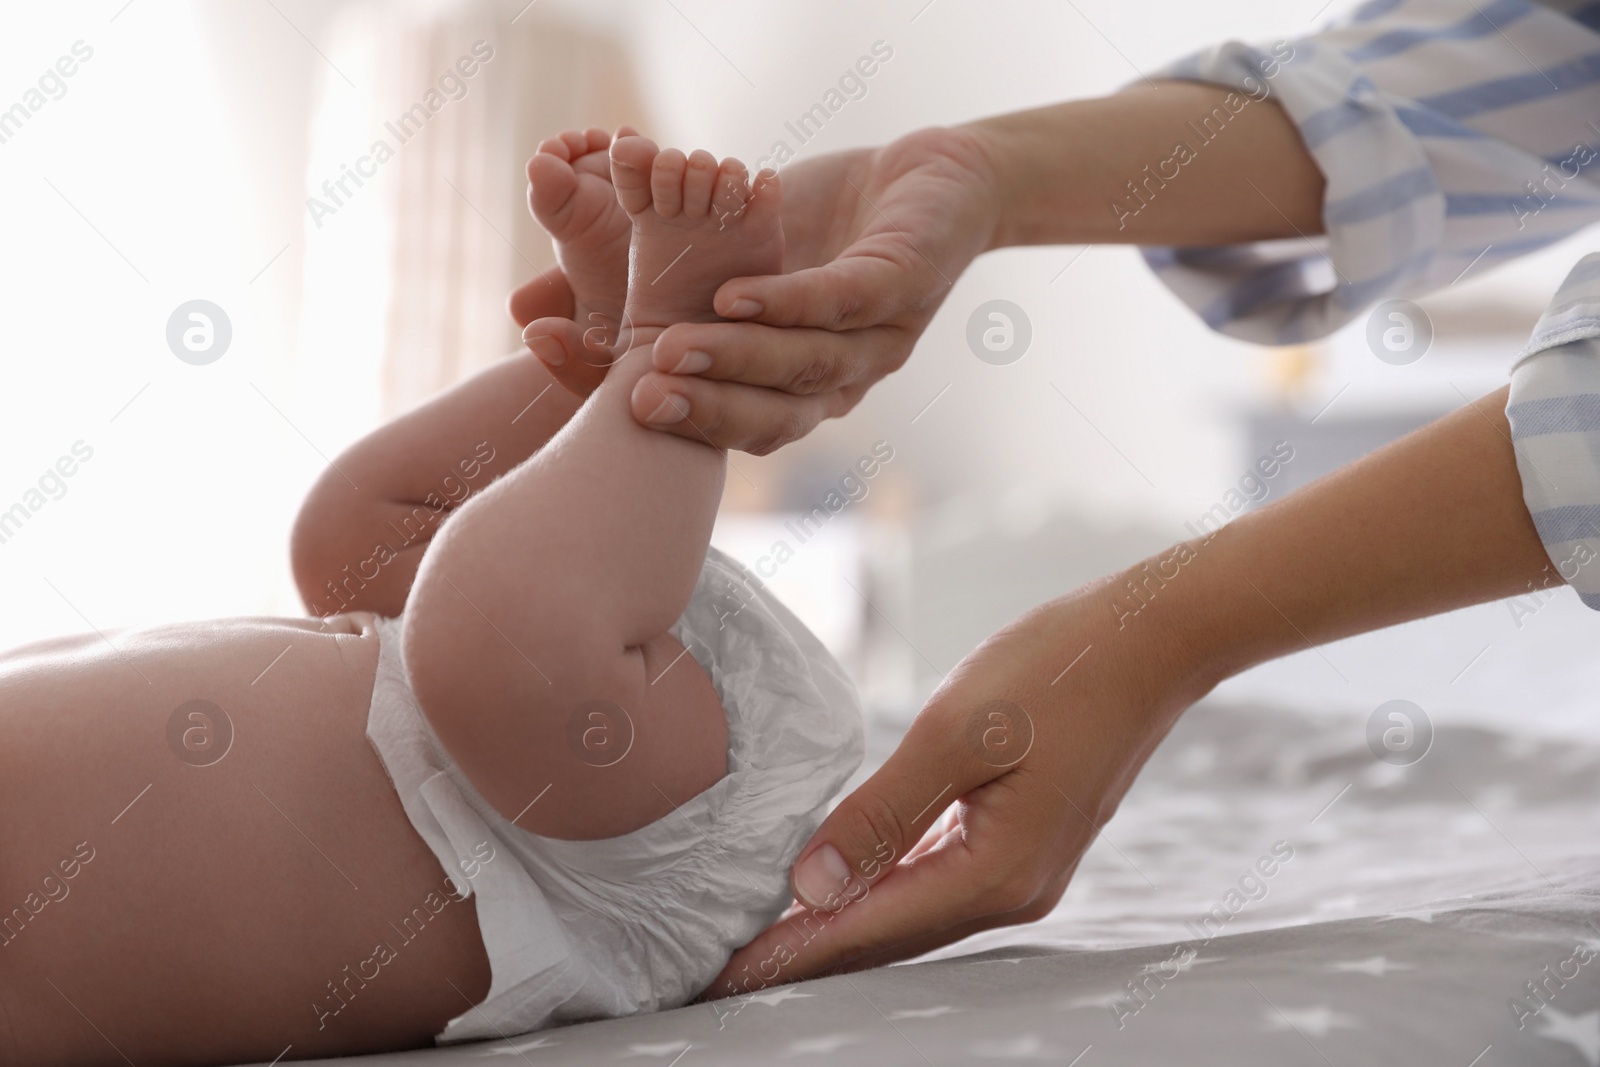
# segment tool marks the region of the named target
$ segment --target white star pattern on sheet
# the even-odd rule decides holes
[[[774,1007],[790,999],[802,999],[813,998],[814,994],[801,993],[789,987],[783,987],[771,992],[759,994],[751,994],[742,999],[748,1002],[757,1003]]]
[[[1371,789],[1378,790],[1392,789],[1405,779],[1406,767],[1383,763],[1375,763],[1358,776],[1363,785]]]
[[[642,1056],[659,1057],[665,1057],[680,1053],[691,1047],[690,1042],[680,1040],[649,1044],[630,1044],[624,1057]]]
[[[1453,815],[1445,823],[1453,835],[1466,837],[1475,837],[1491,833],[1492,829],[1477,812],[1468,811]]]
[[[1047,1059],[1065,1061],[1063,1050],[1050,1046],[1035,1034],[1024,1034],[1010,1039],[977,1041],[969,1045],[969,1051],[976,1056],[999,1059]]]
[[[1408,919],[1431,924],[1436,912],[1428,910],[1395,913],[1382,917],[1388,921],[1403,919]]]
[[[1265,1028],[1269,1031],[1283,1031],[1296,1030],[1307,1036],[1325,1037],[1334,1028],[1361,1028],[1361,1021],[1353,1016],[1332,1010],[1324,1005],[1310,1008],[1282,1008],[1265,1011],[1264,1016]]]
[[[957,1013],[960,1009],[951,1006],[942,1005],[925,1009],[908,1009],[892,1012],[889,1016],[889,1020],[896,1020],[914,1018],[931,1018],[953,1013]]]
[[[522,1040],[509,1040],[504,1044],[494,1045],[485,1049],[481,1054],[485,1056],[500,1055],[521,1055],[529,1051],[557,1046],[562,1043],[541,1035]]]
[[[1416,969],[1412,964],[1389,961],[1382,955],[1361,960],[1347,961],[1336,961],[1329,965],[1328,971],[1343,973],[1363,973],[1377,977],[1381,977],[1391,971],[1403,971]]]
[[[796,1041],[787,1046],[784,1055],[789,1056],[830,1054],[847,1045],[857,1043],[859,1039],[847,1034],[831,1034]]]
[[[1511,734],[1501,739],[1497,746],[1502,753],[1512,759],[1525,759],[1538,754],[1541,744],[1537,738],[1518,734]]]
[[[1516,787],[1505,783],[1496,783],[1483,788],[1473,799],[1474,805],[1484,811],[1504,811],[1515,807],[1518,799]]]
[[[1353,911],[1358,907],[1359,899],[1354,893],[1337,897],[1327,898],[1318,902],[1315,907],[1316,913],[1325,913],[1335,911]]]
[[[1543,1028],[1537,1031],[1537,1036],[1569,1044],[1579,1052],[1590,1067],[1600,1067],[1600,1011],[1593,1011],[1580,1015],[1567,1015],[1555,1008],[1547,1005],[1536,1017]]]

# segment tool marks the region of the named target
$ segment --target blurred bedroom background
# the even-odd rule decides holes
[[[70,5],[11,5],[0,41],[0,108],[18,101],[65,54],[81,61],[0,146],[0,192],[8,206],[0,284],[7,343],[0,397],[0,511],[24,502],[27,518],[0,532],[0,644],[184,617],[302,613],[287,566],[287,534],[300,498],[330,457],[381,420],[518,347],[504,296],[550,261],[549,244],[526,213],[522,164],[539,140],[565,127],[633,122],[660,141],[760,161],[782,141],[795,159],[882,142],[915,128],[1110,91],[1199,46],[1231,38],[1270,40],[1299,36],[1346,2],[1250,0],[1129,6],[1113,0],[748,4],[725,0],[445,0],[409,4],[311,0],[110,0]],[[960,279],[907,365],[853,412],[771,458],[735,456],[717,542],[754,565],[781,538],[796,550],[770,581],[852,666],[886,735],[894,732],[965,653],[1024,609],[1180,539],[1281,440],[1295,456],[1268,485],[1268,500],[1498,385],[1553,288],[1589,242],[1579,237],[1506,269],[1475,271],[1424,304],[1435,331],[1426,357],[1401,367],[1374,358],[1359,322],[1323,344],[1269,352],[1213,335],[1159,285],[1131,248],[1058,246],[986,255]],[[1446,719],[1512,716],[1529,731],[1573,729],[1592,720],[1600,666],[1583,653],[1596,625],[1569,593],[1490,605],[1296,656],[1229,683],[1226,692],[1353,715],[1401,696]],[[196,298],[223,308],[232,330],[228,351],[205,367],[176,360],[166,341],[169,315]],[[966,342],[969,316],[995,298],[1017,304],[1032,327],[1027,352],[1002,366],[978,359]],[[893,458],[803,545],[784,526],[821,501],[875,447]],[[803,142],[793,128],[867,54],[881,62]],[[387,128],[433,90],[444,102],[398,137]],[[93,451],[70,478],[39,480],[80,441]],[[351,169],[364,173],[335,200],[324,189]],[[462,57],[477,57],[473,75],[440,83]],[[392,158],[366,162],[377,139],[395,146]]]

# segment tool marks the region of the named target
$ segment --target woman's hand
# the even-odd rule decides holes
[[[1191,135],[1189,123],[1238,95],[1227,86],[1170,80],[1113,94],[979,120],[967,126],[919,130],[884,147],[819,156],[785,167],[783,219],[788,244],[783,275],[729,279],[718,291],[714,307],[731,322],[676,325],[657,344],[650,396],[675,393],[689,414],[657,428],[761,455],[804,435],[822,420],[849,412],[871,386],[902,364],[959,275],[984,250],[1012,245],[1110,243],[1205,246],[1321,233],[1325,182],[1294,124],[1274,100],[1242,111],[1197,170],[1139,211],[1134,225],[1113,206],[1127,195],[1127,180]],[[551,283],[542,279],[513,298],[513,313],[524,327],[538,315],[526,305],[548,299]],[[575,392],[586,393],[602,373],[581,359],[555,372]],[[1258,195],[1239,196],[1253,184]]]
[[[849,412],[871,386],[901,365],[954,282],[992,238],[998,210],[993,169],[980,139],[967,130],[935,128],[913,133],[885,147],[820,156],[785,169],[783,219],[787,242],[784,275],[730,279],[716,293],[715,308],[733,322],[673,325],[656,344],[649,396],[670,393],[682,399],[687,415],[656,427],[717,446],[764,454],[807,434],[820,420]],[[528,326],[551,300],[553,283],[548,273],[513,294],[510,307],[520,326]],[[551,372],[581,396],[594,388],[604,369],[569,360]],[[637,410],[634,415],[644,424],[652,411]]]
[[[546,370],[570,392],[585,399],[603,382],[610,368],[635,344],[634,332],[630,323],[606,318],[597,312],[591,312],[588,325],[564,316],[541,316],[523,324],[523,341],[529,350],[540,359]],[[512,295],[512,307],[516,308],[519,289]],[[559,277],[559,268],[553,268],[554,273]]]
[[[1098,583],[1032,611],[988,640],[956,667],[924,708],[891,758],[828,817],[801,855],[792,880],[797,902],[783,918],[736,954],[705,996],[727,996],[834,971],[878,965],[917,955],[987,928],[1038,920],[1056,905],[1083,855],[1175,718],[1212,685],[1173,626],[1179,612],[1130,614],[1120,579]]]
[[[792,880],[796,896],[825,908],[797,908],[736,955],[706,995],[727,995],[838,969],[875,965],[918,954],[987,928],[1041,918],[1054,906],[1098,827],[1110,818],[1143,763],[1180,713],[1221,679],[1294,650],[1562,582],[1526,508],[1502,389],[1270,505],[1245,513],[1212,534],[1031,612],[981,646],[950,674],[884,767],[841,803],[802,852]],[[927,825],[954,799],[953,815],[931,832]]]

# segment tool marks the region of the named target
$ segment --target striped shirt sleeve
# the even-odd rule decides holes
[[[1561,239],[1600,217],[1600,3],[1567,0],[1369,0],[1344,21],[1314,36],[1259,47],[1233,42],[1205,50],[1151,76],[1221,83],[1237,90],[1225,105],[1189,123],[1184,143],[1128,184],[1126,197],[1111,208],[1125,224],[1217,136],[1237,113],[1270,97],[1284,108],[1325,177],[1324,235],[1206,248],[1145,247],[1142,253],[1160,278],[1211,327],[1233,337],[1264,344],[1294,343],[1328,335],[1383,298],[1419,295]]]
[[[1600,610],[1600,568],[1591,564],[1600,557],[1600,253],[1583,258],[1569,274],[1535,328],[1532,338],[1513,368],[1507,410],[1525,502],[1554,567],[1588,607]]]

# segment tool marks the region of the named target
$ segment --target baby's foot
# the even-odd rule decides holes
[[[684,321],[720,321],[711,304],[717,288],[731,277],[780,273],[784,244],[779,213],[779,186],[776,172],[763,172],[751,186],[744,164],[729,158],[720,165],[708,152],[696,151],[687,157],[676,149],[659,150],[653,142],[640,136],[620,136],[611,146],[611,171],[618,201],[632,219],[632,241],[625,318],[633,327],[662,327]]]
[[[628,250],[633,227],[612,186],[607,152],[613,139],[605,131],[593,128],[583,131],[568,131],[542,142],[527,165],[529,206],[536,220],[552,235],[556,258],[574,294],[576,331],[599,346],[617,339],[627,286]],[[636,136],[636,130],[620,126],[618,136]]]

